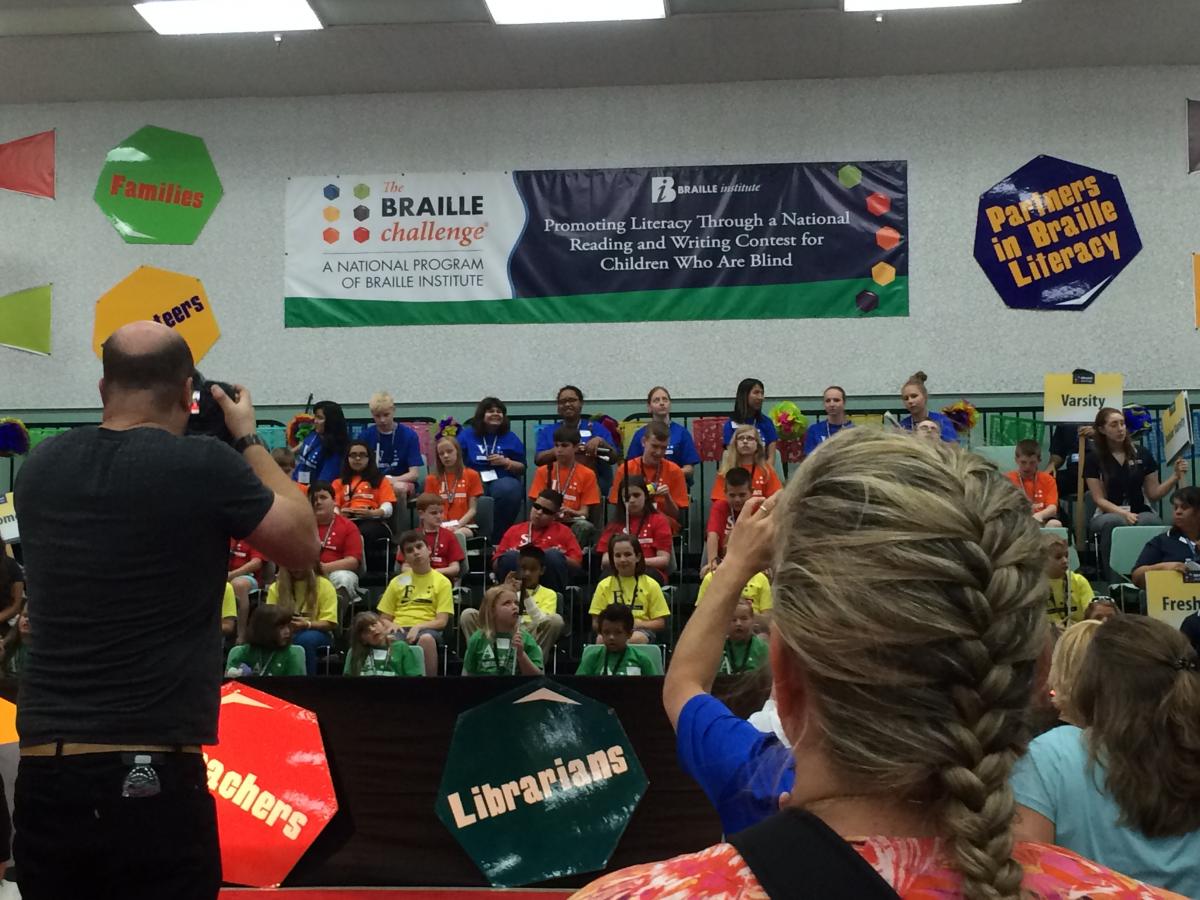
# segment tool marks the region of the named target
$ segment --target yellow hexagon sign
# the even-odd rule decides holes
[[[189,346],[197,365],[221,335],[214,313],[200,280],[196,277],[148,266],[141,266],[106,293],[96,303],[93,337],[93,350],[99,358],[102,344],[117,328],[134,321],[151,320],[167,325],[180,333]]]

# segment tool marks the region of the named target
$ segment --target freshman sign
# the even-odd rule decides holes
[[[1147,612],[1150,617],[1164,622],[1177,630],[1189,615],[1200,612],[1200,583],[1187,583],[1179,572],[1167,571],[1151,571],[1146,573]]]
[[[289,178],[286,196],[285,320],[286,327],[540,323],[820,317],[905,316],[908,310],[907,166],[903,161],[462,173],[407,173]]]
[[[1088,307],[1140,251],[1142,244],[1118,179],[1114,175],[1049,156],[1039,156],[996,184],[980,197],[974,253],[976,260],[1007,306],[1020,309],[1057,309],[1080,310]]]
[[[436,803],[437,814],[494,887],[522,886],[552,878],[599,870],[606,865],[649,782],[613,709],[547,680],[538,679],[459,715]]]
[[[1044,400],[1043,419],[1050,423],[1081,424],[1092,425],[1099,410],[1106,407],[1121,409],[1123,404],[1123,375],[1119,373],[1094,373],[1078,370],[1073,373],[1047,373],[1044,377]]]

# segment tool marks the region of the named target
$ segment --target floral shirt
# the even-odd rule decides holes
[[[573,900],[746,900],[768,900],[767,895],[733,845],[721,843],[696,853],[623,869],[599,879],[573,895]],[[1013,857],[1025,868],[1022,897],[1033,900],[1186,900],[1181,895],[1149,886],[1112,871],[1064,849],[1046,844],[1024,842],[1016,844]],[[905,900],[941,900],[961,896],[961,877],[949,866],[940,841],[926,838],[895,838],[882,837],[850,841],[853,846]]]

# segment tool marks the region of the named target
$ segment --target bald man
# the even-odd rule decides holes
[[[237,401],[212,388],[234,442],[233,448],[213,438],[184,437],[192,400],[193,359],[185,342],[165,325],[142,321],[120,328],[103,344],[102,424],[70,430],[39,445],[21,468],[14,488],[21,513],[22,543],[36,644],[22,673],[18,717],[22,756],[16,785],[15,852],[24,898],[216,898],[221,879],[215,812],[199,747],[216,743],[221,661],[220,612],[230,537],[243,538],[286,569],[303,569],[316,563],[319,549],[311,507],[261,445],[249,392],[240,387]]]

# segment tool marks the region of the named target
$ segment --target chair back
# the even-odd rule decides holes
[[[1108,563],[1109,568],[1126,578],[1131,574],[1137,559],[1145,545],[1151,539],[1169,530],[1166,525],[1141,525],[1115,527],[1112,532],[1110,552]]]

